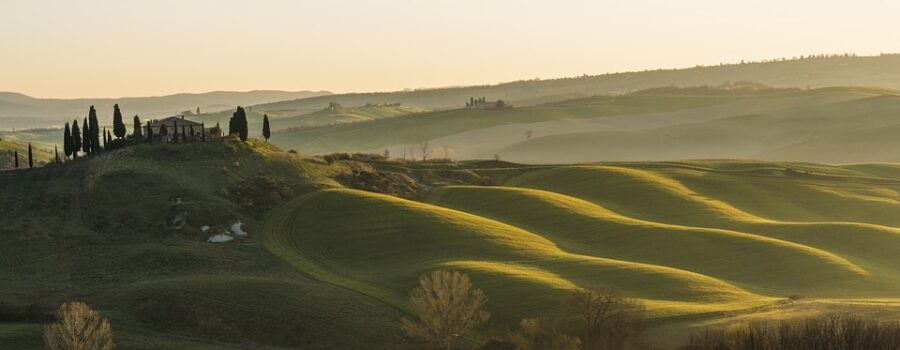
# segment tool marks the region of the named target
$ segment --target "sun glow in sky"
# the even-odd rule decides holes
[[[336,0],[332,1],[246,0],[1,0],[0,13],[0,91],[15,91],[38,97],[121,97],[221,90],[279,89],[284,90],[329,90],[335,92],[383,91],[410,88],[481,84],[524,79],[557,77],[785,57],[819,53],[860,53],[900,52],[900,1],[767,0],[763,1],[699,0],[588,1],[471,0]]]

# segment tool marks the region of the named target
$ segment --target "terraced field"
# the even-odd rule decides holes
[[[661,345],[679,341],[672,333],[686,334],[684,329],[757,313],[799,312],[812,313],[834,308],[864,312],[881,308],[896,316],[900,287],[900,230],[896,225],[900,185],[895,166],[874,164],[840,166],[732,161],[667,162],[531,167],[513,169],[485,168],[472,171],[497,179],[494,186],[445,185],[430,190],[422,203],[350,189],[321,190],[297,198],[271,216],[264,233],[264,245],[295,267],[325,281],[378,298],[403,310],[403,298],[420,274],[439,268],[466,271],[490,298],[488,306],[497,324],[511,324],[524,317],[546,316],[558,311],[559,300],[576,287],[601,286],[615,288],[644,301],[654,318]],[[787,301],[789,295],[801,295],[808,301]]]

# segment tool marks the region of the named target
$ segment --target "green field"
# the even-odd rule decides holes
[[[419,275],[439,268],[466,272],[487,295],[494,329],[515,326],[521,318],[556,315],[560,300],[577,287],[607,286],[644,301],[652,321],[648,339],[664,348],[679,344],[692,329],[758,318],[782,318],[836,311],[900,317],[900,220],[894,214],[900,201],[900,168],[892,164],[831,165],[752,161],[647,162],[528,166],[499,162],[429,163],[353,160],[329,162],[285,152],[257,140],[242,144],[231,139],[197,144],[141,145],[60,166],[0,173],[0,201],[18,205],[5,207],[0,216],[0,266],[0,303],[14,307],[34,306],[47,312],[66,300],[85,300],[111,319],[121,349],[202,348],[416,348],[400,333],[399,318],[408,312],[405,297]],[[26,349],[41,348],[39,319],[0,322],[0,341]],[[211,232],[221,232],[238,219],[251,235],[226,244],[205,243]],[[484,341],[483,330],[467,336],[469,343]],[[172,223],[179,216],[187,218],[182,225]]]

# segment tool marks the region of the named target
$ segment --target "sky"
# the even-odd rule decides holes
[[[772,0],[632,0],[628,1],[534,0],[317,0],[0,0],[0,90],[47,98],[146,96],[221,90],[325,90],[336,92],[396,91],[401,89],[486,84],[526,79],[563,77],[660,68],[675,68],[822,53],[877,54],[883,52],[900,52],[900,2],[873,0],[840,1]]]

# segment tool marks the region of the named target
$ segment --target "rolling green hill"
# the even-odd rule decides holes
[[[387,148],[394,157],[421,158],[420,141],[429,140],[430,157],[442,157],[446,154],[455,159],[488,159],[497,155],[506,160],[534,163],[554,163],[728,158],[835,163],[900,161],[900,138],[892,137],[899,132],[900,91],[876,88],[826,88],[811,90],[765,88],[757,85],[731,84],[718,87],[674,88],[658,88],[620,96],[603,96],[525,107],[500,110],[461,109],[414,114],[397,118],[276,133],[272,141],[282,146],[313,154],[335,152],[381,152]]]
[[[257,108],[247,111],[248,121],[248,127],[251,131],[251,136],[261,137],[263,116],[267,114],[270,119],[272,131],[276,132],[291,129],[298,129],[348,123],[353,123],[390,118],[425,111],[419,108],[399,106],[364,106],[349,108],[345,108],[335,111],[327,110],[327,102],[317,111],[313,112],[299,111],[290,109],[276,110],[261,110]],[[197,121],[202,121],[210,126],[219,123],[223,128],[227,128],[228,122],[234,112],[231,110],[194,116],[190,119]]]
[[[900,168],[892,164],[830,165],[768,161],[615,162],[569,165],[522,165],[495,161],[451,162],[408,162],[359,158],[329,161],[286,152],[255,139],[245,143],[229,139],[192,144],[140,145],[57,166],[0,173],[0,203],[16,203],[0,209],[0,266],[1,311],[13,309],[48,311],[63,301],[86,300],[111,319],[121,349],[188,348],[416,348],[400,333],[399,318],[409,311],[404,299],[418,276],[438,268],[465,271],[488,296],[494,329],[514,327],[521,318],[555,315],[561,299],[577,287],[607,286],[643,301],[650,315],[649,339],[665,348],[679,344],[692,328],[762,317],[780,318],[838,310],[900,317],[900,223],[895,214],[900,201]],[[28,349],[40,349],[40,316],[0,321],[0,341]],[[237,220],[250,235],[225,244],[205,242],[211,235],[224,232]],[[482,342],[484,332],[467,335],[469,342]]]

